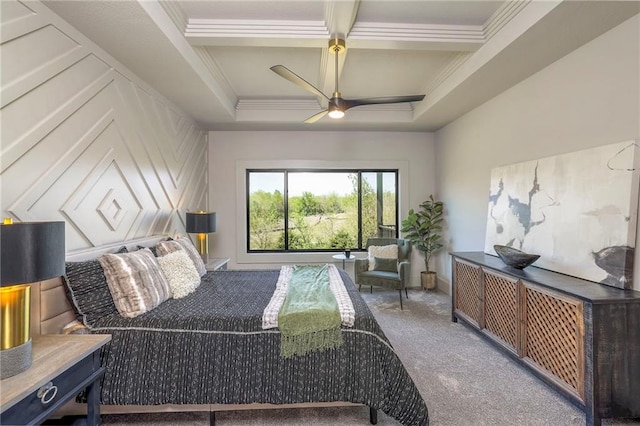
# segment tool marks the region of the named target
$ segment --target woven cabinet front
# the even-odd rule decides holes
[[[525,327],[523,347],[525,359],[532,361],[540,369],[549,373],[584,401],[584,333],[583,304],[580,300],[546,290],[532,284],[524,283],[525,299],[524,313]]]
[[[480,284],[481,269],[479,266],[454,259],[455,289],[455,302],[454,311],[460,312],[473,321],[479,326],[481,315],[481,307]]]
[[[501,343],[514,352],[517,352],[520,332],[518,326],[518,280],[499,274],[492,273],[490,270],[484,270],[485,291],[485,326],[486,330],[501,340]]]

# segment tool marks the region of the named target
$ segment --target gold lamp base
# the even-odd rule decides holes
[[[30,332],[30,292],[31,288],[29,284],[19,284],[0,288],[0,314],[1,318],[0,331],[0,379],[4,379],[18,374],[26,370],[31,366],[32,358]]]
[[[197,234],[196,235],[196,247],[198,251],[201,255],[207,255],[208,253],[208,234],[204,233],[199,233]]]

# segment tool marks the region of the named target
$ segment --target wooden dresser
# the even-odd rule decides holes
[[[523,271],[507,267],[499,258],[479,252],[452,252],[452,321],[462,320],[585,411],[587,425],[600,425],[602,418],[622,417],[627,418],[640,418],[640,292],[619,289],[530,266]]]

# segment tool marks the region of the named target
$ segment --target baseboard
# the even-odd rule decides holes
[[[451,293],[451,286],[449,281],[442,278],[438,275],[436,282],[436,284],[437,290],[445,294],[450,295]]]

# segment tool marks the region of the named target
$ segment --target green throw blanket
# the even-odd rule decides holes
[[[287,295],[278,315],[278,323],[281,333],[281,356],[287,358],[297,355],[304,355],[312,351],[323,350],[340,347],[343,343],[341,328],[341,318],[335,297],[329,286],[328,265],[295,265],[287,291]]]

